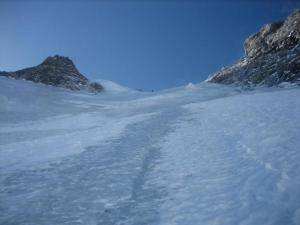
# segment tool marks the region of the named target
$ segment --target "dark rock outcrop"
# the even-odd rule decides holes
[[[79,72],[72,61],[67,57],[56,55],[55,56],[46,58],[41,64],[37,66],[24,69],[13,72],[0,72],[0,76],[12,77],[16,79],[23,79],[32,81],[37,83],[41,83],[54,86],[61,87],[73,90],[85,90],[96,93],[100,92],[104,89],[100,84],[95,82],[91,82],[83,75]]]
[[[268,24],[261,28],[261,30],[247,38],[244,44],[245,52],[245,57],[235,64],[224,68],[209,77],[207,81],[212,82],[226,84],[232,84],[246,86],[279,86],[288,83],[295,85],[300,85],[300,11],[295,11],[284,21],[276,22]]]

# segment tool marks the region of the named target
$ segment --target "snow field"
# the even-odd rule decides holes
[[[300,141],[299,137],[300,125],[300,89],[269,89],[247,92],[235,88],[206,83],[189,85],[159,92],[145,93],[130,90],[105,80],[106,91],[98,96],[82,92],[74,92],[23,81],[0,78],[0,224],[49,225],[57,224],[112,225],[118,224],[136,225],[147,224],[178,225],[251,225],[255,224],[266,225],[300,225]]]

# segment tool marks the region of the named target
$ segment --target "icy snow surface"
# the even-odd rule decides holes
[[[191,84],[187,86],[154,93],[146,93],[129,90],[110,82],[103,82],[107,89],[104,93],[97,95],[72,91],[5,78],[0,79],[0,225],[55,225],[64,224],[75,225],[80,224],[89,225],[142,224],[187,225],[300,225],[300,88],[258,90],[247,92],[232,88],[213,84]]]

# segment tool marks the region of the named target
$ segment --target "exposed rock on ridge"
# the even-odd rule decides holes
[[[61,87],[73,90],[85,90],[93,92],[99,92],[103,90],[103,88],[100,83],[91,82],[83,75],[79,72],[72,61],[67,57],[56,55],[52,57],[47,57],[41,64],[37,66],[24,69],[13,72],[0,72],[0,76],[12,77],[16,79],[23,79],[32,81],[37,83],[41,83],[54,86]]]
[[[252,35],[246,39],[244,44],[245,52],[245,57],[243,58],[236,64],[223,68],[207,79],[211,82],[226,84],[233,84],[245,86],[277,86],[289,83],[296,85],[300,85],[300,11],[298,10],[288,16],[287,20],[271,23],[266,25],[258,32]]]

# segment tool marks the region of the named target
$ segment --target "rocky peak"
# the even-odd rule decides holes
[[[298,10],[288,16],[288,18],[284,21],[280,21],[267,24],[260,29],[260,31],[254,34],[247,38],[244,44],[245,52],[247,57],[256,57],[269,52],[269,51],[276,50],[283,48],[287,48],[293,46],[299,42],[300,36],[300,11]]]
[[[87,78],[78,71],[72,60],[67,57],[56,55],[47,57],[41,64],[37,66],[24,69],[13,72],[0,72],[0,76],[12,77],[16,79],[23,79],[32,81],[38,83],[42,83],[53,86],[62,87],[73,90],[87,90],[93,92],[99,92],[103,90],[103,87],[99,84],[94,82],[90,82]]]
[[[248,37],[244,42],[245,56],[236,64],[223,68],[208,78],[208,81],[212,82],[228,84],[235,84],[245,86],[274,86],[281,85],[281,83],[290,83],[300,85],[300,11],[298,10],[289,15],[285,21],[280,21],[267,24],[261,28],[258,32]]]
[[[50,56],[45,59],[41,64],[41,65],[46,66],[48,66],[63,67],[68,66],[66,67],[71,67],[75,69],[76,69],[75,65],[69,57],[59,56],[61,55],[56,55],[54,56]]]
[[[251,57],[253,57],[262,54],[262,53],[267,51],[270,47],[267,41],[267,36],[271,36],[273,34],[281,27],[282,27],[283,23],[284,22],[280,21],[278,22],[270,23],[262,27],[260,31],[248,37],[244,43],[244,47],[246,56]]]
[[[54,55],[56,56],[50,56],[45,59],[38,67],[39,67],[44,70],[48,70],[53,72],[54,73],[60,74],[66,77],[67,76],[75,77],[79,79],[81,83],[86,83],[84,82],[89,80],[88,79],[78,71],[72,60],[70,58],[58,55]]]

